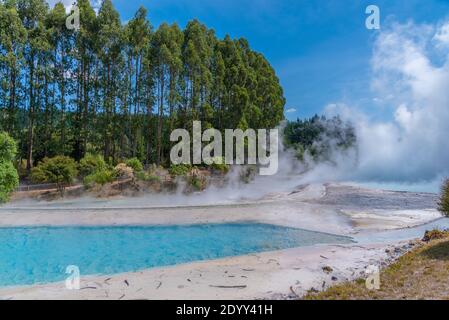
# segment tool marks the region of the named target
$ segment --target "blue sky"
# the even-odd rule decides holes
[[[337,102],[347,103],[367,111],[374,117],[382,118],[386,116],[380,108],[376,108],[370,89],[370,61],[372,54],[372,47],[377,31],[365,29],[365,10],[368,5],[374,4],[380,7],[382,28],[393,22],[405,22],[412,19],[415,23],[434,23],[449,15],[449,0],[252,0],[112,0],[125,22],[129,20],[140,6],[144,6],[148,9],[150,22],[156,27],[163,22],[176,22],[183,27],[191,19],[196,18],[215,30],[218,36],[222,37],[229,33],[233,38],[246,37],[254,49],[264,54],[275,68],[283,86],[287,100],[286,115],[289,119],[308,116],[321,112],[328,103]]]

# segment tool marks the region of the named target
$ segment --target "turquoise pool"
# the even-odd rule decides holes
[[[82,275],[109,274],[134,271],[149,268],[246,254],[319,244],[352,242],[350,238],[296,229],[260,224],[220,224],[214,225],[135,227],[48,227],[26,228],[0,228],[0,286],[10,286],[52,282],[64,280],[67,276],[65,272],[67,266],[72,265],[78,266]]]

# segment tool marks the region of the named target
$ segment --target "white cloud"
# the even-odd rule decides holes
[[[443,24],[436,34],[434,38],[440,46],[449,46],[449,22],[445,22],[447,23]]]
[[[416,25],[410,23],[406,25],[396,25],[381,33],[376,41],[372,62],[374,77],[372,82],[376,97],[392,97],[392,121],[371,122],[369,117],[346,105],[334,104],[327,106],[326,111],[331,114],[339,113],[343,118],[352,120],[356,127],[359,141],[358,160],[358,169],[351,175],[356,179],[366,180],[415,182],[438,179],[449,173],[449,45],[441,52],[441,43],[449,40],[449,21],[438,26]],[[444,63],[437,66],[432,61],[431,56],[442,52]]]
[[[287,113],[295,113],[297,110],[294,108],[290,108],[285,111]]]

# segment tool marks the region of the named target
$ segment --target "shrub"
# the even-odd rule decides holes
[[[169,173],[174,176],[185,176],[190,172],[192,168],[191,165],[181,164],[179,165],[172,165],[169,170]]]
[[[161,178],[159,176],[144,172],[145,171],[139,171],[141,172],[137,172],[135,175],[137,179],[142,181],[155,183],[160,182],[161,182]]]
[[[444,183],[441,191],[441,195],[439,203],[439,209],[442,213],[448,217],[449,217],[449,179],[447,179]]]
[[[143,171],[143,166],[140,160],[136,158],[131,158],[133,159],[129,159],[124,163],[129,167],[130,167],[135,171],[133,172],[138,172]]]
[[[88,176],[96,172],[103,171],[107,169],[107,165],[104,159],[101,155],[86,154],[84,158],[80,160],[79,171],[81,176],[84,177]]]
[[[31,176],[32,181],[38,183],[56,183],[60,192],[63,193],[67,184],[71,184],[78,173],[77,166],[76,162],[71,158],[64,156],[58,156],[53,158],[46,158],[36,167],[32,169]]]
[[[188,178],[188,180],[189,184],[197,191],[201,191],[205,189],[206,183],[205,179],[202,178],[195,175]]]
[[[1,133],[0,134],[0,162],[13,162],[17,153],[17,146],[15,140],[8,135],[7,133],[3,132]]]
[[[9,194],[19,185],[19,180],[18,173],[13,164],[17,151],[16,142],[6,133],[0,133],[0,203],[5,202],[9,199]]]
[[[12,162],[6,161],[2,161],[4,162],[0,162],[0,203],[6,202],[9,198],[9,194],[17,188],[19,184],[19,179],[17,171],[13,166]]]
[[[222,173],[228,173],[230,169],[230,166],[226,164],[224,159],[222,158],[217,157],[213,159],[213,163],[210,166],[213,170],[218,171]]]
[[[444,239],[449,237],[449,231],[443,231],[436,229],[430,231],[426,231],[423,239],[422,240],[422,241],[427,242],[434,240]]]
[[[134,172],[133,168],[130,167],[123,163],[119,163],[114,169],[116,176],[116,177],[126,179],[133,179],[134,177]]]
[[[90,187],[91,187],[96,184],[99,185],[104,185],[108,183],[111,183],[116,180],[116,173],[114,170],[110,170],[104,169],[106,170],[97,171],[85,177],[83,182],[85,186]]]

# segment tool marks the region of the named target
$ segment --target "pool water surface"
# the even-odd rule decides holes
[[[352,239],[345,237],[304,230],[261,224],[230,224],[175,226],[129,227],[44,227],[22,228],[0,228],[0,286],[25,285],[61,281],[67,279],[66,268],[71,265],[78,266],[82,276],[87,275],[114,274],[170,265],[257,253],[319,244],[350,243]]]

